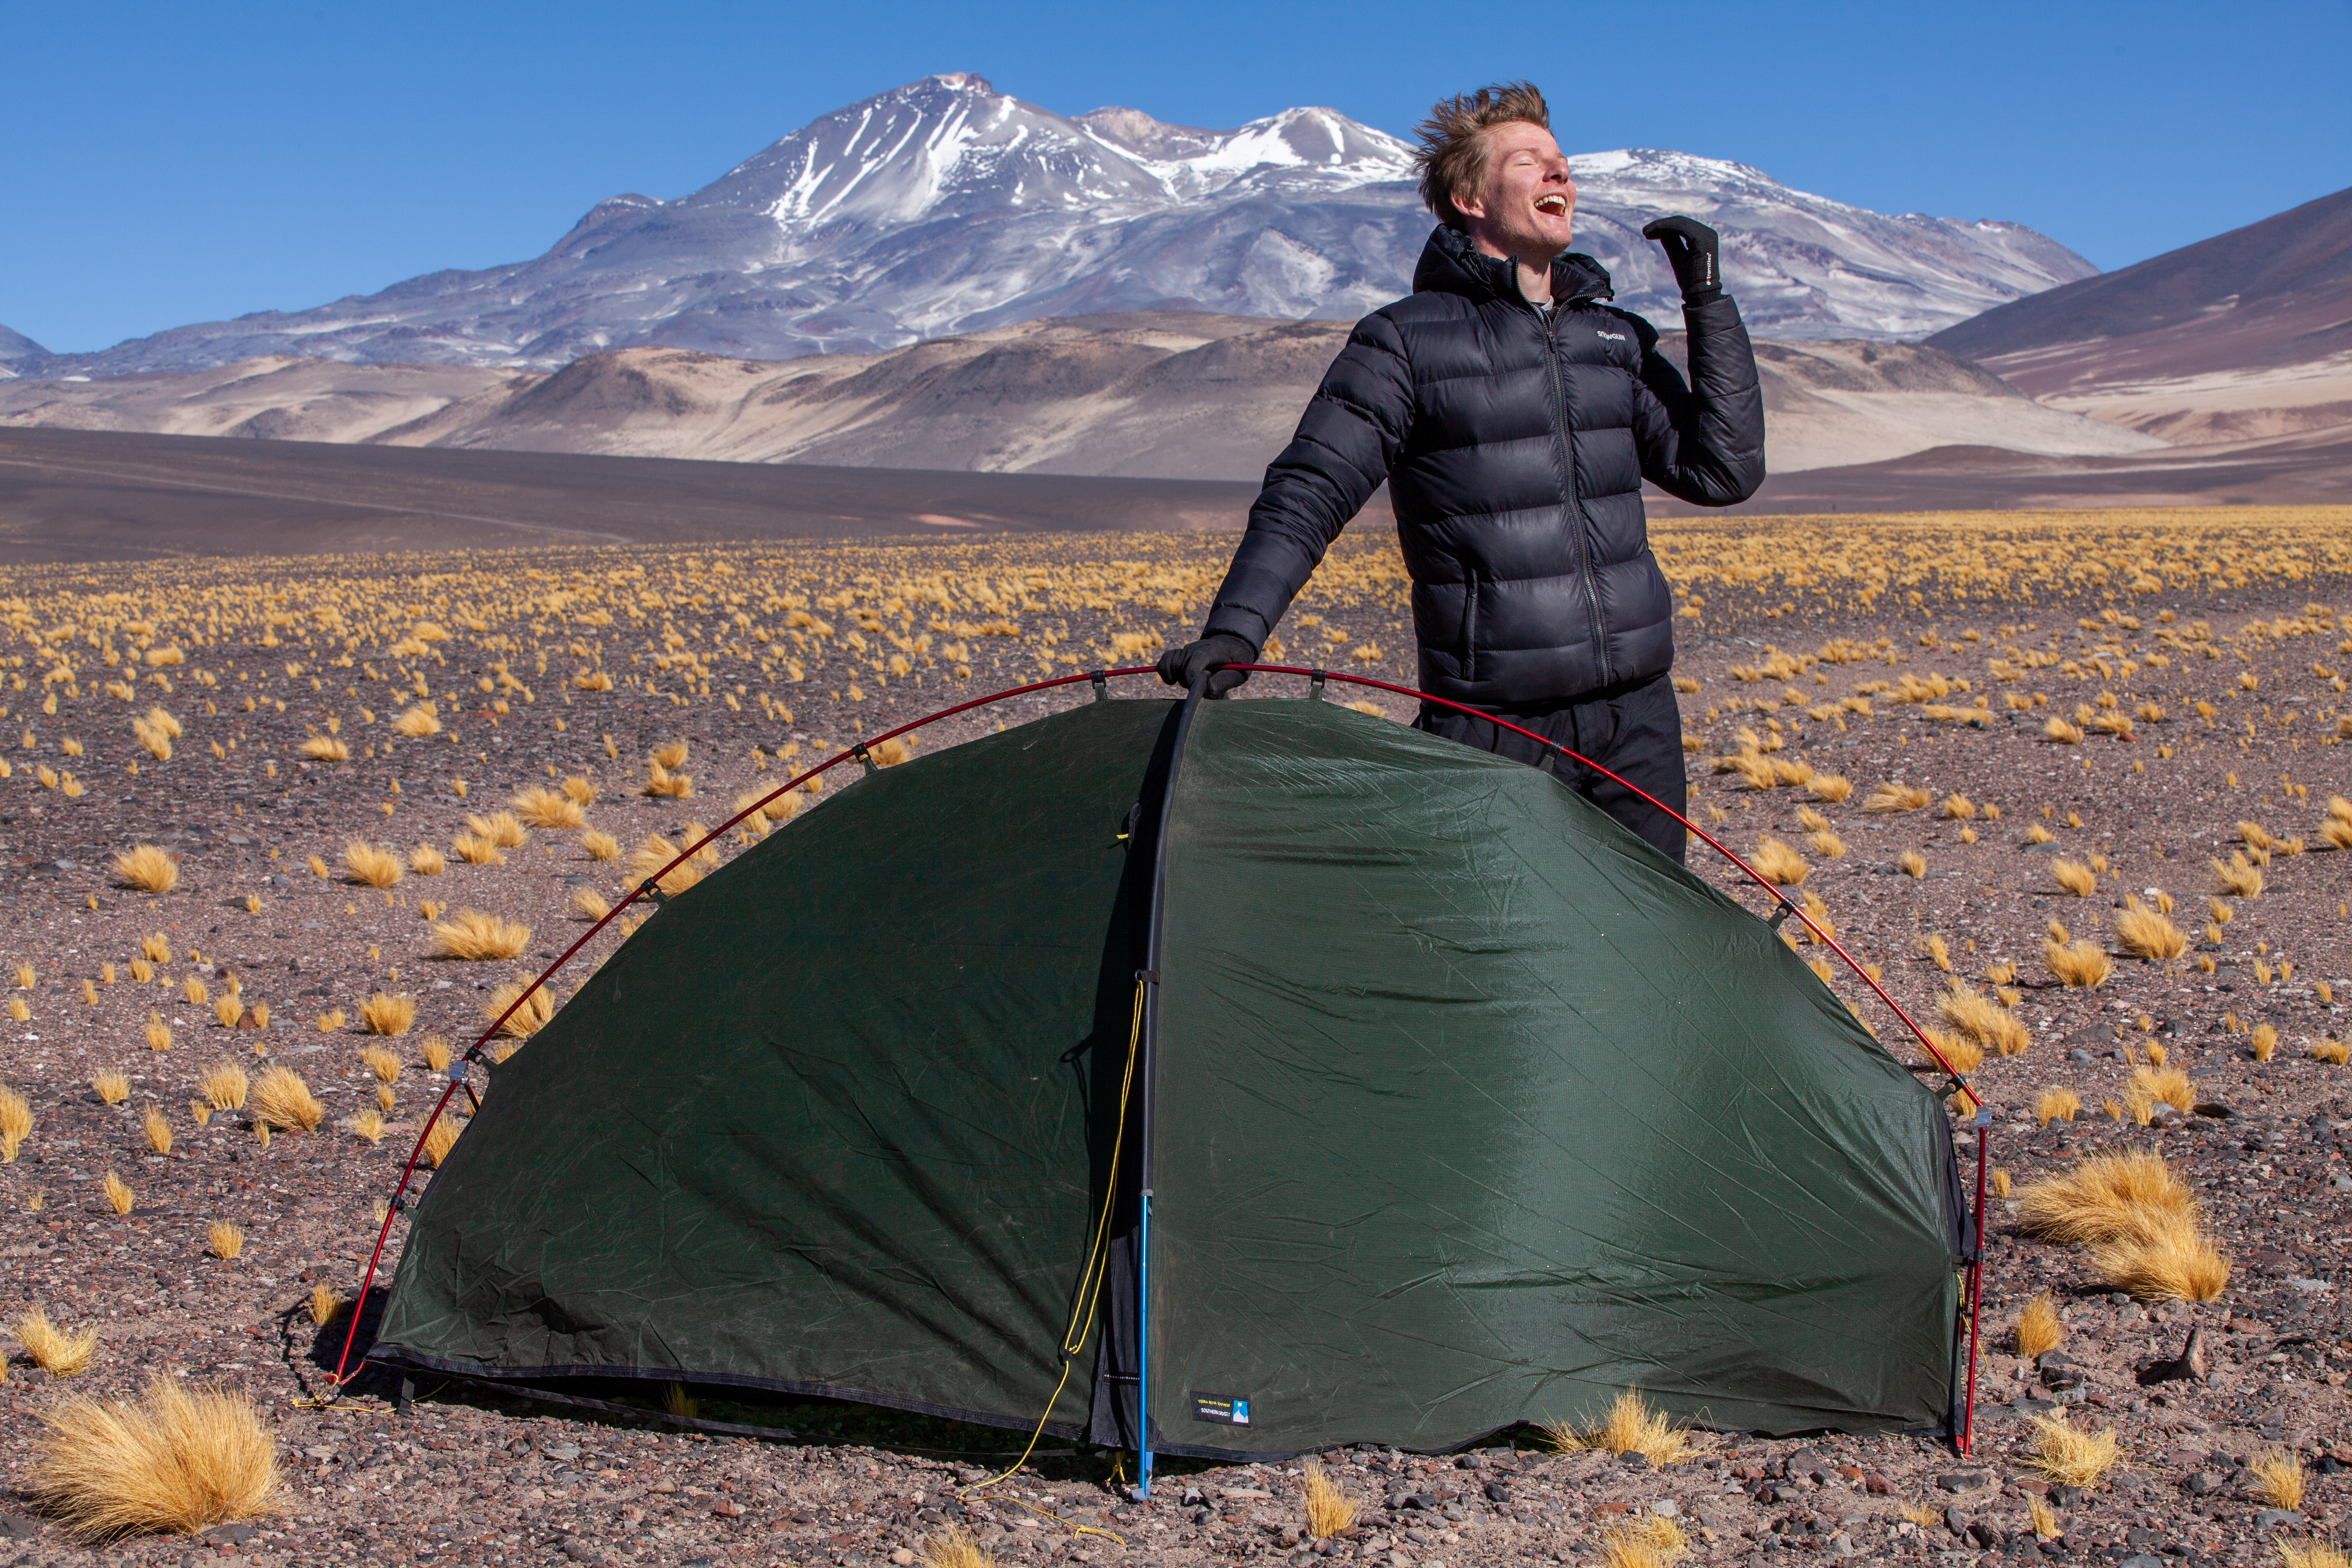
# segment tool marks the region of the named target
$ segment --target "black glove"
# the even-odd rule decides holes
[[[1685,305],[1702,303],[1719,297],[1722,291],[1718,260],[1718,236],[1715,230],[1686,216],[1673,216],[1650,221],[1642,231],[1643,237],[1656,241],[1664,248],[1676,278]]]
[[[1157,670],[1164,682],[1189,691],[1198,677],[1218,665],[1257,663],[1259,651],[1241,637],[1232,634],[1212,634],[1191,643],[1168,649],[1157,661]],[[1219,699],[1248,679],[1247,670],[1222,669],[1209,676],[1205,694],[1210,699]]]

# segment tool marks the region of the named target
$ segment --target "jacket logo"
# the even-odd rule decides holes
[[[1628,341],[1626,334],[1607,332],[1597,331],[1595,335],[1601,339],[1616,342],[1623,342]]]

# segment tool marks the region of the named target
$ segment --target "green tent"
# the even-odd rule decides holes
[[[484,1105],[418,1206],[373,1358],[484,1378],[637,1377],[820,1394],[1131,1447],[1139,1380],[1157,1452],[1261,1458],[1362,1441],[1442,1451],[1526,1421],[1591,1419],[1629,1384],[1681,1417],[1743,1430],[1949,1428],[1958,1403],[1958,1269],[1969,1230],[1945,1111],[1762,921],[1654,852],[1549,775],[1324,700],[1099,700],[862,778],[664,906],[496,1076]]]

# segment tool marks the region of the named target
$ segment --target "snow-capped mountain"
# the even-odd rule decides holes
[[[657,344],[756,359],[879,350],[933,336],[1058,315],[1174,308],[1278,318],[1350,319],[1404,293],[1433,221],[1416,200],[1406,145],[1326,109],[1297,109],[1226,132],[1169,125],[1126,108],[1066,117],[996,92],[977,76],[936,75],[823,117],[690,195],[668,202],[632,194],[603,201],[541,258],[508,267],[435,273],[324,307],[181,327],[96,353],[16,361],[18,374],[110,374],[210,367],[270,353],[385,362],[553,367],[602,349]],[[1677,299],[1664,258],[1637,231],[1652,216],[1685,211],[1724,232],[1724,274],[1759,335],[1815,339],[1915,337],[2096,269],[2063,247],[2015,224],[1885,216],[1793,190],[1748,167],[1674,153],[1628,151],[1580,156],[1578,244],[1613,270],[1619,303],[1677,325]]]

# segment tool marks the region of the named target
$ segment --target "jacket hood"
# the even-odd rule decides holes
[[[1477,300],[1495,299],[1513,301],[1521,299],[1511,259],[1483,255],[1466,235],[1442,224],[1433,231],[1416,268],[1412,286],[1414,292],[1447,292]],[[1581,253],[1565,252],[1552,262],[1552,296],[1556,301],[1577,302],[1614,298],[1610,275],[1594,258]]]

